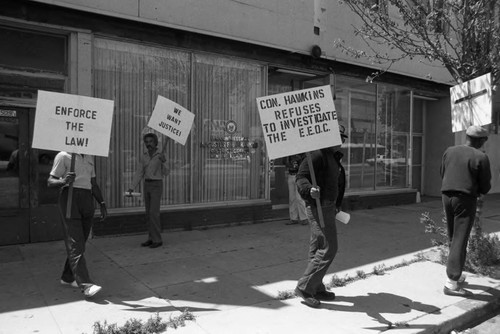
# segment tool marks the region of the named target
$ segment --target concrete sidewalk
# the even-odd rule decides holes
[[[169,328],[168,332],[201,334],[266,333],[310,333],[316,331],[332,333],[380,333],[392,328],[390,333],[446,333],[462,324],[491,312],[500,305],[500,279],[469,275],[467,288],[475,294],[469,299],[445,296],[442,292],[446,272],[442,265],[429,261],[417,262],[388,271],[383,275],[373,275],[333,290],[337,295],[336,302],[324,302],[321,309],[312,309],[302,304],[299,298],[277,300],[278,293],[293,290],[297,279],[305,270],[309,236],[309,226],[285,225],[283,220],[267,223],[164,233],[164,246],[155,250],[138,246],[146,236],[138,235],[93,239],[89,241],[86,256],[89,269],[95,281],[104,289],[92,299],[86,301],[77,289],[60,286],[59,277],[66,256],[63,242],[54,242],[0,247],[0,333],[91,334],[95,321],[122,324],[130,318],[147,320],[157,312],[165,321],[188,309],[197,319],[176,330]],[[325,280],[327,284],[334,275],[340,278],[372,273],[376,266],[392,267],[424,254],[432,254],[430,238],[419,221],[422,212],[429,212],[436,221],[441,221],[441,202],[436,198],[417,204],[351,212],[351,223],[339,226],[339,252]],[[487,196],[482,220],[485,232],[500,232],[500,195]]]

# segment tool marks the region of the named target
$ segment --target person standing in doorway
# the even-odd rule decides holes
[[[491,187],[491,177],[490,162],[488,156],[480,150],[488,138],[488,131],[478,126],[470,126],[466,131],[466,144],[449,147],[444,153],[440,169],[442,180],[441,192],[443,205],[447,222],[447,229],[449,241],[449,253],[446,268],[447,280],[443,289],[445,295],[465,297],[473,293],[462,288],[461,284],[465,280],[462,274],[465,264],[468,240],[474,224],[478,197],[487,194]]]
[[[147,133],[142,137],[147,151],[143,153],[139,162],[139,167],[134,175],[131,186],[127,192],[132,193],[142,179],[144,179],[144,197],[146,217],[146,221],[148,232],[148,239],[140,245],[143,247],[156,248],[162,246],[163,243],[161,234],[160,207],[160,203],[163,190],[163,176],[168,174],[168,169],[165,164],[166,162],[165,154],[158,151],[158,137],[153,133]]]
[[[305,156],[301,154],[291,156],[287,157],[285,163],[287,170],[288,174],[287,178],[288,183],[289,201],[289,216],[290,220],[285,224],[288,225],[298,224],[300,223],[303,225],[307,225],[308,221],[307,222],[306,208],[305,203],[298,192],[295,180],[300,164]]]
[[[335,217],[340,208],[345,186],[345,175],[340,162],[341,156],[340,145],[311,152],[313,171],[311,171],[307,159],[303,159],[296,177],[296,183],[300,194],[306,202],[306,210],[311,231],[309,254],[309,260],[305,272],[299,280],[294,292],[303,299],[304,304],[317,309],[321,304],[320,300],[331,301],[335,299],[335,293],[328,291],[323,283],[323,279],[328,269],[335,257],[338,249],[337,231]],[[324,227],[320,226],[318,208],[316,204],[316,199],[320,199],[321,208],[324,220]],[[311,173],[314,172],[317,182],[317,186],[313,187]],[[343,127],[339,127],[343,143],[347,137],[344,133]]]
[[[86,297],[91,297],[101,290],[100,286],[93,283],[88,271],[84,255],[86,242],[90,234],[93,222],[94,210],[94,199],[100,204],[101,222],[107,217],[107,211],[103,196],[96,180],[94,156],[75,154],[74,172],[70,171],[72,155],[66,152],[59,152],[56,156],[47,183],[49,187],[57,187],[61,188],[59,199],[59,206],[64,229],[64,238],[67,251],[67,257],[61,278],[61,284],[80,288]],[[69,188],[69,184],[73,184],[73,189],[69,216],[67,212],[67,207]]]

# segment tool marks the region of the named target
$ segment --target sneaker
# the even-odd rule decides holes
[[[97,285],[91,285],[86,288],[85,288],[83,292],[85,296],[85,297],[89,298],[93,296],[97,293],[102,289],[102,287]]]
[[[286,221],[285,225],[294,225],[299,224],[299,221],[297,220],[291,220],[287,222]]]
[[[301,225],[308,225],[308,223],[309,223],[307,219],[303,220],[300,221]]]
[[[460,277],[457,282],[459,284],[465,284],[466,282],[466,275],[462,273]]]
[[[321,306],[321,302],[312,295],[305,292],[296,287],[295,290],[295,294],[303,299],[303,304],[313,308],[318,308]]]
[[[78,288],[78,285],[76,281],[75,280],[71,282],[67,282],[62,279],[61,278],[60,282],[62,285],[70,287]]]
[[[469,291],[462,288],[451,289],[445,286],[443,289],[444,294],[450,296],[464,297],[465,298],[470,296],[473,295],[472,292]]]

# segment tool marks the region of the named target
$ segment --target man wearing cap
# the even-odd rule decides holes
[[[316,188],[312,184],[312,176],[307,159],[303,160],[299,168],[296,178],[296,182],[299,193],[306,202],[306,212],[308,217],[311,233],[308,264],[304,273],[298,281],[295,293],[303,299],[303,303],[309,307],[318,308],[321,304],[320,300],[331,301],[335,299],[335,293],[326,290],[323,279],[337,252],[338,246],[336,224],[335,218],[340,208],[345,188],[345,173],[340,161],[342,157],[340,145],[310,152],[312,164],[317,183]],[[324,228],[319,223],[318,208],[316,204],[317,197],[320,201],[324,220]],[[342,142],[347,138],[344,127],[339,125]]]
[[[461,284],[464,280],[462,273],[465,263],[468,240],[474,223],[478,197],[487,193],[491,187],[491,176],[490,163],[487,155],[480,150],[488,138],[488,132],[480,126],[470,126],[466,131],[466,144],[449,147],[444,153],[440,169],[442,180],[442,199],[447,222],[449,242],[449,254],[446,267],[446,271],[448,279],[444,287],[444,294],[454,296],[467,296],[472,293],[462,288]]]

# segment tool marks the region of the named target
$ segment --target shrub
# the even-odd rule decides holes
[[[194,320],[195,318],[193,314],[186,310],[179,316],[172,318],[170,318],[168,322],[163,322],[158,313],[149,319],[144,323],[140,320],[134,318],[130,319],[121,327],[119,327],[115,324],[108,324],[105,320],[103,324],[99,322],[95,322],[93,328],[94,326],[93,334],[157,334],[165,332],[168,327],[176,328],[185,326],[185,320]]]
[[[483,232],[481,226],[480,218],[477,216],[468,242],[467,256],[464,270],[483,275],[490,275],[493,269],[492,266],[500,263],[500,241],[498,237]],[[446,226],[447,222],[443,212],[441,221],[441,225],[436,224],[434,220],[430,216],[429,212],[425,212],[421,214],[420,222],[425,225],[425,232],[435,235],[431,240],[432,244],[440,247],[440,262],[444,264],[447,260],[449,252],[449,246],[447,230]]]

